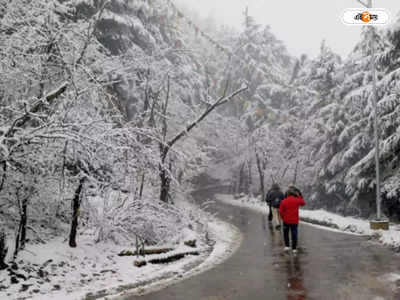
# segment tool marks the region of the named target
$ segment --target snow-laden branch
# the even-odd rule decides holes
[[[46,101],[50,103],[53,100],[57,98],[66,91],[68,84],[69,83],[65,82],[62,84],[56,89],[52,91],[45,96]],[[35,111],[33,107],[31,109],[32,114],[33,113],[35,112]]]
[[[7,138],[12,137],[15,131],[16,126],[20,127],[24,125],[29,119],[30,118],[30,114],[35,113],[47,102],[48,103],[52,102],[55,99],[65,92],[68,85],[67,82],[65,82],[62,84],[56,89],[47,94],[44,98],[38,100],[27,110],[25,112],[22,116],[14,120],[14,121],[5,135]]]
[[[95,33],[97,24],[101,19],[103,14],[106,7],[110,2],[111,1],[107,0],[102,5],[100,9],[97,14],[96,18],[93,23],[90,24],[88,28],[87,37],[79,56],[75,63],[75,65],[80,65],[81,62],[84,57],[92,39]]]
[[[181,138],[185,135],[196,126],[210,113],[216,108],[221,105],[225,104],[231,100],[237,95],[248,89],[248,86],[245,86],[234,92],[228,96],[224,97],[222,97],[217,100],[204,111],[197,119],[192,122],[184,129],[169,141],[168,140],[167,145],[166,149],[170,148]]]

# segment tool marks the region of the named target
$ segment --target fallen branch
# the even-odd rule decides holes
[[[146,250],[141,249],[138,251],[136,251],[124,250],[119,253],[118,256],[132,256],[143,255],[141,256],[148,255],[161,254],[169,252],[175,249],[171,248],[160,248],[158,249],[144,249]]]
[[[170,256],[158,258],[154,258],[146,261],[147,260],[138,260],[134,261],[134,265],[137,267],[141,267],[147,265],[147,263],[156,264],[163,264],[173,262],[183,258],[188,255],[193,255],[197,256],[201,254],[197,251],[188,251],[190,252],[177,253]]]
[[[200,252],[196,251],[192,251],[190,252],[178,253],[174,255],[166,257],[160,258],[155,258],[148,261],[149,263],[154,264],[160,264],[173,262],[178,260],[188,255],[193,255],[198,256]]]

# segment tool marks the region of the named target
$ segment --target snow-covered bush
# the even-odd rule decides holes
[[[110,192],[108,198],[102,197],[89,198],[87,205],[91,214],[90,219],[95,230],[94,236],[96,242],[107,241],[112,241],[117,244],[122,244],[133,243],[138,239],[148,245],[164,244],[167,243],[172,244],[180,241],[180,235],[184,230],[193,229],[197,219],[190,215],[184,210],[175,205],[151,199],[133,199],[128,195],[115,192]]]

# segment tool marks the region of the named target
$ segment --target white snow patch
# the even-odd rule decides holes
[[[151,279],[164,273],[173,272],[179,273],[185,265],[199,259],[199,256],[188,256],[173,264],[167,265],[161,265],[149,264],[141,268],[134,267],[134,262],[137,258],[136,256],[128,257],[119,257],[118,253],[127,249],[135,250],[133,245],[120,246],[110,243],[103,243],[95,244],[91,238],[79,239],[77,248],[70,248],[66,242],[61,239],[56,239],[46,244],[29,246],[27,251],[23,251],[18,258],[33,264],[43,265],[47,259],[53,259],[44,270],[50,274],[47,278],[51,281],[43,284],[38,284],[38,280],[30,279],[26,281],[21,281],[22,284],[33,284],[26,292],[20,292],[21,284],[12,284],[9,288],[0,292],[0,299],[15,299],[23,297],[34,299],[81,299],[88,293],[95,293],[100,290],[107,289],[112,289],[125,284],[130,284]],[[200,259],[206,259],[204,249],[199,247],[195,249],[180,244],[171,254],[186,252],[196,250],[200,252]],[[10,280],[7,271],[1,271],[0,280]],[[36,273],[30,274],[18,269],[17,273],[21,273],[26,276],[33,275],[37,277]],[[151,258],[162,258],[167,254],[151,255]],[[60,286],[61,290],[55,290],[54,285]],[[31,292],[36,289],[41,290],[36,294]],[[66,265],[60,267],[60,263]]]
[[[395,282],[399,280],[400,280],[400,274],[394,273],[390,273],[386,274],[380,278],[382,281],[389,282]]]
[[[352,234],[366,235],[370,235],[372,233],[369,227],[369,221],[359,219],[351,217],[345,217],[332,213],[328,212],[324,210],[310,210],[300,209],[300,217],[307,218],[312,220],[316,220],[322,222],[324,222],[338,226],[338,230],[344,232]],[[319,227],[330,228],[325,226],[324,226]]]
[[[210,238],[216,241],[212,253],[198,266],[186,272],[177,272],[176,275],[170,278],[155,282],[144,287],[140,287],[130,290],[125,291],[112,297],[113,298],[107,297],[107,299],[116,299],[122,297],[124,298],[135,295],[142,295],[159,290],[172,284],[204,272],[221,263],[230,257],[239,247],[242,241],[242,236],[238,228],[232,225],[214,218],[208,223],[210,235]]]
[[[193,231],[188,229],[181,232],[182,241],[196,239],[198,245],[195,249],[182,244],[174,246],[175,250],[166,254],[151,255],[151,259],[165,257],[177,253],[196,251],[200,252],[199,256],[189,255],[173,263],[165,264],[148,264],[140,268],[134,266],[134,261],[139,259],[135,256],[117,256],[123,250],[135,250],[135,245],[129,245],[117,246],[112,243],[94,243],[92,236],[79,236],[77,248],[70,248],[66,239],[57,238],[44,245],[27,245],[27,249],[20,252],[17,261],[24,260],[23,266],[35,267],[34,271],[28,272],[20,267],[16,272],[27,277],[31,276],[35,277],[12,285],[7,270],[0,271],[0,285],[8,287],[0,291],[0,299],[38,299],[42,300],[59,299],[83,299],[89,292],[94,294],[104,290],[113,297],[147,293],[156,290],[205,271],[222,262],[235,252],[241,242],[241,235],[239,230],[232,225],[218,220],[210,215],[204,221],[207,222],[209,237],[210,241],[215,241],[212,252],[207,251],[208,245],[199,243],[199,237],[195,235]],[[41,280],[37,274],[38,267],[46,263],[42,270],[49,273]],[[123,286],[134,286],[135,284],[140,287],[120,293],[117,288]],[[26,291],[21,291],[22,283],[31,285]],[[144,258],[149,260],[149,255]],[[47,277],[50,282],[45,282]],[[139,260],[144,259],[140,255]],[[190,269],[190,266],[198,266]],[[108,300],[110,296],[106,296]]]

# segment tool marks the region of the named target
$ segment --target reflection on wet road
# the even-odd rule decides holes
[[[299,225],[299,254],[295,256],[283,253],[283,240],[280,232],[271,227],[267,220],[267,216],[244,208],[235,207],[216,202],[210,209],[218,212],[219,217],[237,226],[243,234],[243,243],[235,254],[223,263],[206,272],[183,281],[160,291],[143,296],[131,296],[123,299],[160,300],[248,300],[284,299],[291,300],[314,299],[349,299],[353,300],[364,299],[400,299],[395,294],[395,287],[378,279],[384,274],[400,271],[400,265],[398,257],[389,250],[366,240],[368,238],[321,230],[304,224]],[[212,191],[199,191],[194,195],[199,201],[206,200],[212,197]]]

